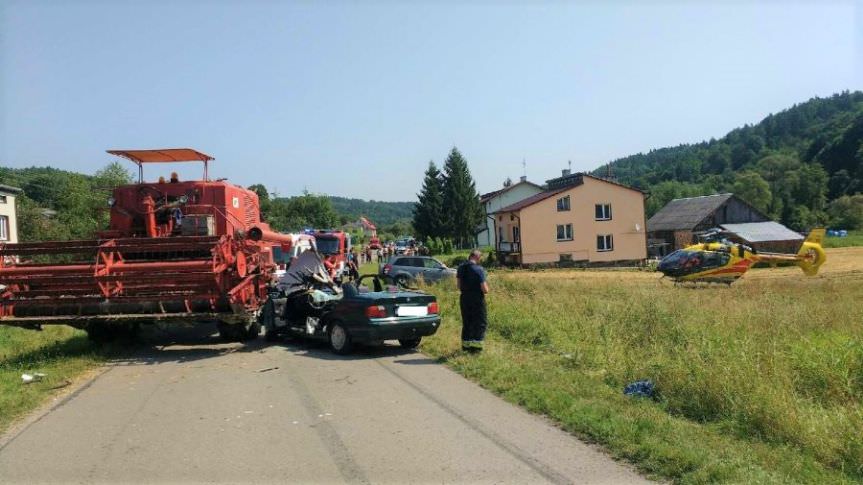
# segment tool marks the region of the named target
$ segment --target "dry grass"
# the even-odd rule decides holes
[[[828,260],[817,278],[805,278],[798,268],[753,270],[732,287],[680,288],[661,281],[656,273],[596,270],[498,271],[489,278],[494,291],[490,298],[490,351],[475,360],[458,351],[456,292],[450,285],[436,288],[448,324],[423,349],[448,361],[458,370],[532,410],[548,414],[582,436],[604,443],[611,451],[632,460],[647,471],[682,482],[817,482],[856,481],[863,477],[863,347],[863,248],[829,249]],[[644,377],[654,381],[660,394],[656,402],[635,402],[620,395],[624,384]]]

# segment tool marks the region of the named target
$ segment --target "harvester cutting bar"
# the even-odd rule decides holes
[[[117,239],[32,242],[0,245],[0,256],[34,256],[54,254],[96,254],[100,249],[104,249],[106,244],[110,243],[112,249],[122,253],[133,253],[137,254],[154,253],[162,254],[169,253],[185,253],[199,251],[208,251],[219,242],[219,237],[211,236],[186,236],[184,237],[158,238],[125,238]]]
[[[93,279],[96,271],[102,269],[104,265],[94,264],[73,264],[71,265],[35,266],[22,265],[4,268],[0,269],[0,282],[7,283],[14,283],[24,279],[49,278],[60,275],[80,275]],[[113,279],[140,273],[180,271],[212,271],[213,264],[211,260],[194,260],[190,261],[131,262],[123,262],[115,263],[110,267],[111,273],[104,275],[96,275]]]

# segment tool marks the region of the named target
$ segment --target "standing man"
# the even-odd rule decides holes
[[[468,261],[459,266],[457,273],[457,287],[460,291],[460,307],[463,324],[462,331],[462,349],[471,352],[478,352],[482,350],[484,338],[487,326],[487,312],[485,300],[485,296],[489,291],[485,271],[479,264],[482,252],[475,248],[470,255]]]

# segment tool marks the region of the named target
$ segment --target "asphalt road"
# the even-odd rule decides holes
[[[213,337],[180,336],[185,342],[147,346],[120,360],[48,413],[0,439],[0,483],[158,483],[218,482],[241,483],[634,483],[644,481],[638,474],[543,420],[505,402],[419,353],[392,346],[362,349],[350,357],[335,357],[324,346],[297,344],[221,344]]]

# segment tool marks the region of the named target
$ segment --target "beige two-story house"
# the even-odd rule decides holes
[[[0,184],[0,244],[5,243],[18,243],[16,206],[16,196],[23,191],[19,188]]]
[[[640,190],[587,174],[571,174],[565,169],[561,177],[548,180],[546,190],[494,212],[495,233],[499,235],[496,249],[508,262],[522,265],[569,262],[592,264],[597,263],[633,262],[646,259],[647,253],[644,202],[645,194]]]

